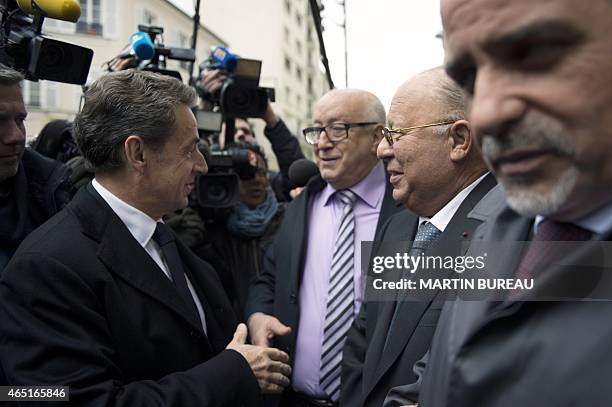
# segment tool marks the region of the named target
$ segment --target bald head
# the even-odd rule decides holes
[[[385,110],[381,102],[375,95],[370,92],[358,89],[333,89],[320,98],[316,105],[333,105],[347,114],[353,114],[358,115],[366,121],[379,122],[384,123],[386,115]]]
[[[392,145],[383,139],[378,148],[378,156],[386,161],[391,183],[393,184],[393,197],[421,216],[433,216],[460,192],[486,172],[486,168],[474,144],[469,123],[466,119],[466,105],[462,92],[446,74],[442,68],[436,68],[417,75],[401,85],[394,97],[389,111],[388,122],[394,141]]]
[[[454,121],[466,119],[467,115],[467,107],[463,91],[453,80],[448,77],[443,67],[438,67],[419,74],[402,84],[394,96],[390,112],[390,117],[393,110],[405,110],[401,115],[411,114],[404,109],[410,108],[413,112],[412,116],[419,117],[420,121],[416,125],[439,122]]]

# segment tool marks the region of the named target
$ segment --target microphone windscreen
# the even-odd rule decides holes
[[[292,163],[288,170],[288,174],[290,182],[293,188],[304,187],[310,179],[314,176],[319,175],[319,170],[316,164],[310,160],[304,159],[299,159]]]

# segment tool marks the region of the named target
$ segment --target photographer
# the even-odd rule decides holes
[[[168,223],[185,243],[200,257],[213,265],[217,271],[237,316],[242,319],[250,280],[261,272],[263,254],[272,242],[284,215],[285,203],[279,203],[269,184],[267,176],[268,168],[266,157],[258,145],[245,143],[236,143],[232,148],[248,149],[257,156],[257,168],[252,177],[241,176],[239,183],[239,202],[235,207],[222,213],[200,215],[196,209],[186,208],[181,215],[168,219]]]
[[[272,149],[277,159],[279,167],[279,172],[268,172],[269,182],[279,201],[291,201],[289,193],[291,189],[288,174],[288,169],[293,162],[304,157],[297,138],[293,136],[282,119],[277,116],[268,100],[266,112],[262,118],[266,124],[264,134],[271,144]],[[197,84],[199,88],[205,110],[212,110],[221,88],[228,77],[223,71],[216,69],[203,70],[200,79]],[[245,118],[236,118],[234,140],[256,144],[256,140],[251,126]],[[219,137],[219,144],[222,149],[225,144],[225,135],[223,131]]]

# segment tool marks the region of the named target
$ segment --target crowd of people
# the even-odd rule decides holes
[[[612,371],[608,348],[612,330],[605,321],[612,299],[607,289],[606,243],[612,235],[612,87],[611,35],[612,1],[440,0],[446,63],[410,78],[398,88],[387,113],[377,96],[363,89],[333,89],[321,97],[314,106],[311,126],[302,130],[306,142],[312,146],[319,171],[299,193],[289,193],[288,166],[304,157],[298,142],[268,103],[264,132],[279,163],[279,173],[271,173],[248,120],[236,118],[235,145],[253,153],[254,172],[239,179],[239,203],[213,219],[189,205],[198,175],[208,172],[192,107],[199,103],[194,89],[169,76],[129,69],[103,75],[88,88],[71,130],[88,178],[74,187],[68,166],[25,147],[25,109],[20,84],[24,77],[9,67],[0,66],[0,386],[69,386],[70,402],[78,406],[261,406],[280,407],[517,406],[609,406]],[[503,243],[487,270],[490,278],[534,280],[533,290],[507,290],[496,297],[473,300],[437,287],[414,299],[404,288],[388,292],[386,299],[371,295],[369,262],[398,242],[402,252],[414,257],[477,255],[486,242]],[[225,78],[219,71],[209,71],[200,80],[209,95],[217,92]],[[398,270],[400,279],[411,282],[425,275]],[[448,269],[441,278],[454,278],[456,270]]]

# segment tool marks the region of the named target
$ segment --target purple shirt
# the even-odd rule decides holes
[[[299,294],[299,304],[300,314],[293,372],[292,385],[295,390],[316,398],[327,398],[319,384],[320,374],[320,361],[331,263],[336,234],[339,226],[343,205],[340,200],[332,195],[337,191],[328,185],[322,191],[310,198],[308,217],[308,236],[305,266]],[[354,299],[354,314],[358,314],[363,298],[363,286],[361,268],[361,241],[373,241],[385,191],[386,179],[383,165],[380,161],[372,170],[367,177],[349,189],[358,196],[353,209],[355,218]]]

